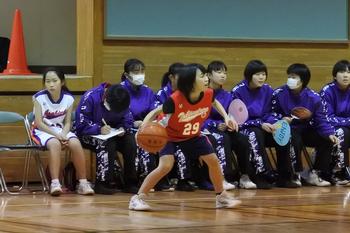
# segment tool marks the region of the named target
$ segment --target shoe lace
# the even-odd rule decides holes
[[[219,200],[225,201],[226,202],[235,198],[226,192],[224,192],[219,195]]]
[[[137,198],[139,203],[144,206],[148,206],[148,204],[144,201],[142,197],[138,196],[138,198]]]
[[[318,180],[321,184],[322,183],[326,181],[324,180],[320,177],[318,175]]]
[[[51,183],[51,188],[61,188],[61,184],[57,183]]]

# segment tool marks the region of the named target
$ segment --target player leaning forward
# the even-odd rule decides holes
[[[148,210],[152,208],[145,202],[144,197],[157,183],[164,176],[172,169],[174,162],[174,153],[178,145],[186,156],[191,156],[196,159],[200,158],[208,165],[210,177],[213,184],[216,195],[216,208],[233,208],[242,202],[235,199],[226,193],[223,189],[223,178],[218,160],[211,145],[206,137],[200,134],[200,130],[204,121],[206,120],[213,105],[223,117],[227,126],[232,130],[238,130],[238,125],[234,120],[230,119],[222,106],[213,96],[213,90],[207,88],[208,84],[208,78],[206,75],[205,69],[202,65],[196,64],[186,65],[180,72],[177,83],[178,88],[163,105],[152,111],[146,116],[142,124],[142,126],[155,119],[157,115],[163,113],[167,120],[167,124],[166,129],[169,137],[168,142],[164,148],[159,153],[160,158],[158,167],[147,176],[141,186],[137,194],[132,197],[129,204],[129,209],[134,210]]]

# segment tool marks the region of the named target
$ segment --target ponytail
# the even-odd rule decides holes
[[[165,87],[170,81],[169,76],[171,74],[169,71],[165,73],[162,78],[161,84],[161,88]]]
[[[179,72],[185,65],[182,63],[177,62],[170,65],[168,71],[163,75],[161,83],[161,87],[163,87],[167,85],[170,81],[170,80],[169,76],[171,75],[175,76],[175,75],[179,74]]]

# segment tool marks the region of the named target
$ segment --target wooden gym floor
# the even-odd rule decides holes
[[[237,190],[230,192],[243,201],[242,205],[236,209],[217,210],[213,207],[215,202],[214,193],[208,191],[184,192],[161,192],[151,193],[148,198],[150,204],[154,207],[154,211],[148,212],[136,212],[127,210],[130,195],[121,193],[109,196],[105,195],[81,196],[74,194],[67,194],[55,198],[46,194],[13,196],[5,195],[0,195],[0,232],[138,232],[142,233],[175,232],[214,232],[219,233],[223,232],[238,233],[267,232],[271,233],[280,232],[300,232],[304,233],[319,232],[344,233],[350,231],[350,187],[304,187],[299,189],[245,190]]]

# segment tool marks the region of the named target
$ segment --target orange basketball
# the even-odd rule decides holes
[[[166,129],[158,123],[153,122],[149,123],[148,123],[138,130],[136,137],[137,144],[143,149],[148,152],[153,153],[159,152],[166,144],[168,140]]]

